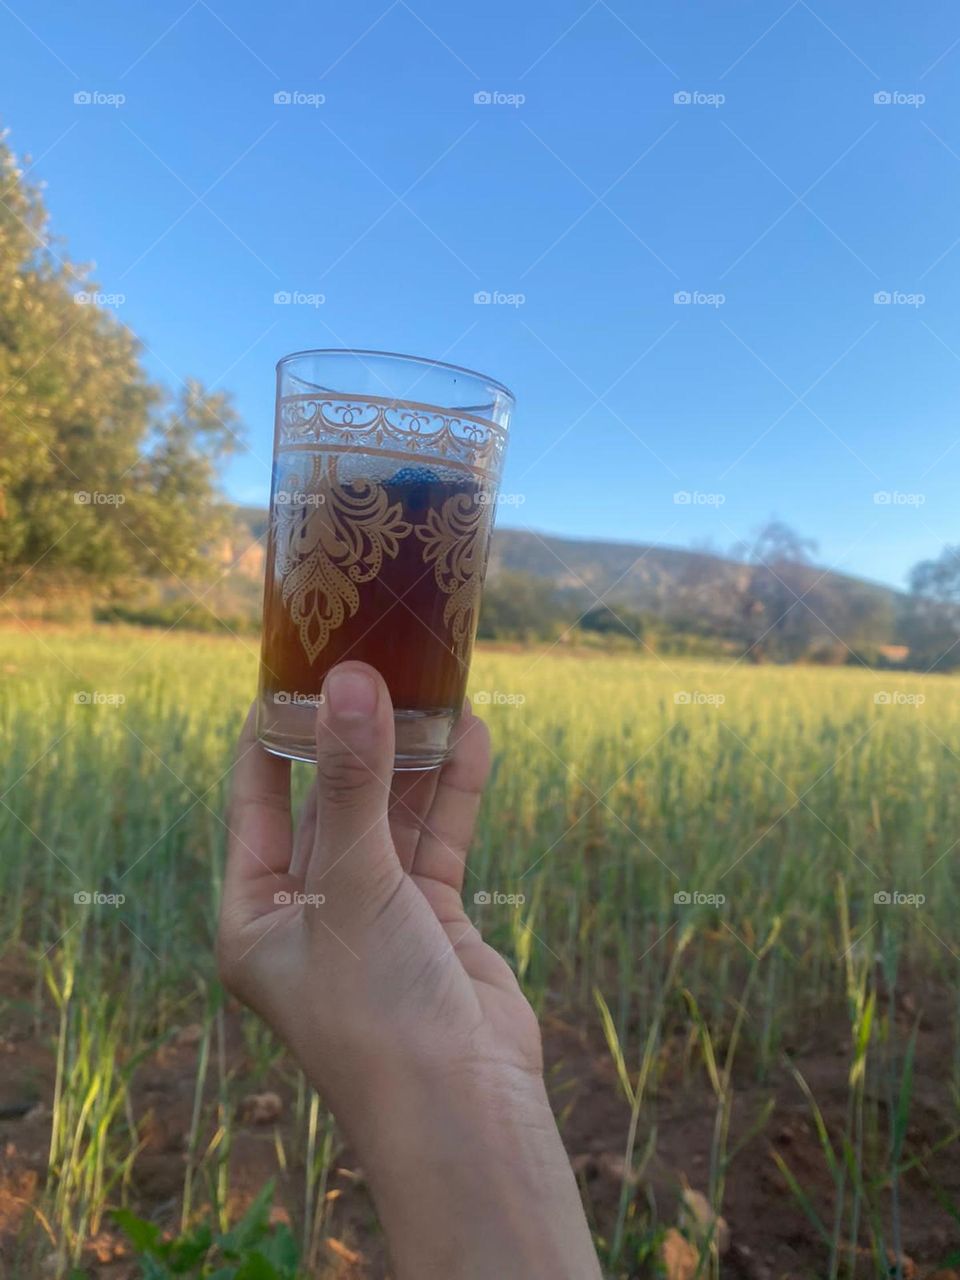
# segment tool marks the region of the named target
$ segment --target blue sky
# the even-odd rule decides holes
[[[248,430],[249,451],[231,465],[227,487],[238,500],[264,502],[268,493],[274,362],[282,353],[311,346],[363,346],[442,358],[490,373],[514,389],[519,402],[503,490],[523,497],[502,522],[559,534],[728,548],[774,513],[818,541],[823,563],[899,585],[911,564],[959,538],[956,495],[960,473],[960,10],[941,2],[909,10],[895,3],[594,3],[450,5],[431,0],[264,6],[211,0],[81,6],[5,0],[0,9],[0,117],[44,184],[54,223],[75,258],[94,262],[101,290],[125,297],[118,314],[146,342],[149,370],[172,386],[188,374],[233,391]],[[275,304],[277,291],[324,296],[322,304]],[[123,104],[74,103],[74,94],[123,95]],[[476,305],[479,290],[513,296],[513,302]],[[279,92],[325,101],[275,104]]]

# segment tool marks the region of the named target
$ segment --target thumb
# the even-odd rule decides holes
[[[393,888],[402,875],[389,830],[388,811],[395,750],[393,708],[385,681],[371,666],[350,660],[331,669],[323,684],[323,699],[316,718],[317,766],[316,778],[317,814],[316,836],[305,879],[308,892],[335,893],[342,903],[367,900]]]

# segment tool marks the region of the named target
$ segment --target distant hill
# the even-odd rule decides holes
[[[499,527],[494,534],[488,578],[492,586],[503,576],[522,575],[546,583],[577,612],[587,610],[601,598],[605,604],[660,618],[702,626],[709,631],[726,629],[736,600],[742,596],[752,568],[747,563],[704,551],[650,544],[566,538],[532,531]],[[866,620],[870,641],[884,646],[894,642],[905,594],[885,586],[811,565],[793,565],[790,574],[792,593],[787,593],[784,609],[800,594],[815,613],[825,636],[851,634],[851,608]],[[237,562],[234,573],[250,581],[262,577],[267,514],[261,508],[237,507],[237,539],[221,551],[221,563]]]
[[[748,570],[743,562],[717,554],[662,545],[567,538],[525,530],[498,528],[494,535],[489,572],[519,572],[546,579],[560,589],[588,600],[594,593],[610,603],[621,603],[641,611],[660,613],[670,608],[678,593],[709,585],[736,584]],[[810,565],[805,567],[810,581],[842,590],[849,587],[896,610],[904,594],[884,585]]]

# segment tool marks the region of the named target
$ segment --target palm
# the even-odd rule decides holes
[[[431,975],[430,984],[416,984],[417,1017],[429,1017],[432,994],[443,1034],[485,1039],[525,1070],[541,1068],[540,1037],[535,1017],[508,963],[484,941],[464,910],[462,898],[468,852],[489,768],[489,735],[482,721],[467,715],[455,731],[451,759],[441,771],[394,774],[390,798],[388,827],[403,879],[388,907],[388,918],[376,921],[377,936],[396,938],[396,946],[377,956],[382,991],[390,992],[398,969],[424,967]],[[319,842],[317,789],[311,788],[294,833],[284,833],[275,815],[285,791],[282,762],[261,759],[258,746],[251,749],[260,764],[276,774],[279,795],[261,794],[251,806],[255,820],[269,822],[272,834],[269,864],[265,860],[246,886],[258,909],[248,914],[242,950],[253,952],[269,936],[268,948],[296,953],[302,934],[303,913],[312,909],[281,900],[308,886],[323,893],[327,887],[324,870],[316,871],[314,850]],[[333,928],[319,932],[317,943],[327,954],[316,958],[320,968],[343,957],[343,937]]]

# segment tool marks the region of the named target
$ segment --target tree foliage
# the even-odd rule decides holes
[[[144,372],[138,340],[110,309],[97,303],[97,287],[87,267],[70,262],[62,245],[52,237],[40,190],[29,179],[0,135],[0,570],[69,569],[112,580],[131,574],[186,574],[203,567],[204,549],[224,516],[216,488],[218,463],[237,444],[238,420],[226,393],[207,393],[198,382],[188,381],[174,403]]]
[[[909,646],[912,664],[925,669],[949,670],[960,664],[960,547],[945,546],[938,558],[918,562],[910,574],[910,603],[901,620],[902,639]]]

